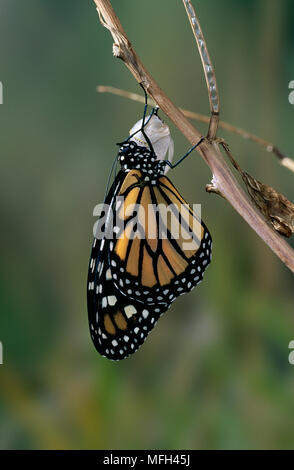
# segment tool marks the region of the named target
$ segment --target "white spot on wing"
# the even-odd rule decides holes
[[[148,316],[149,314],[149,311],[145,309],[142,311],[143,318],[144,316],[145,320]]]
[[[113,296],[108,296],[108,302],[110,306],[116,305],[114,304],[118,301],[117,300],[116,296],[112,295]]]
[[[132,305],[129,305],[124,308],[126,315],[129,319],[131,317],[136,313],[137,313],[137,312],[136,308]]]
[[[110,268],[108,268],[106,272],[106,279],[108,280],[112,279],[112,276]]]

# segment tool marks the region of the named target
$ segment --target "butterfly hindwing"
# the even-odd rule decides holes
[[[116,287],[113,281],[107,257],[103,255],[100,259],[99,273],[94,284],[90,286],[88,297],[91,301],[88,305],[90,333],[94,344],[98,352],[109,359],[116,360],[124,359],[137,350],[142,344],[155,325],[158,319],[169,307],[169,305],[160,304],[153,307],[149,307],[126,296]],[[108,240],[105,246],[104,255],[106,255]]]

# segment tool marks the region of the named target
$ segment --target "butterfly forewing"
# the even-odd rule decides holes
[[[116,215],[119,226],[124,225],[124,230],[120,234],[120,238],[114,242],[113,249],[109,251],[109,261],[112,273],[116,278],[114,282],[120,291],[134,300],[150,305],[154,305],[160,303],[168,305],[180,295],[189,291],[202,280],[203,274],[211,259],[211,237],[206,227],[201,221],[199,217],[187,204],[167,177],[160,177],[153,186],[141,180],[140,172],[136,172],[135,176],[129,171],[129,181],[137,180],[130,186],[124,185],[119,192],[124,201]],[[136,202],[140,207],[133,207]]]

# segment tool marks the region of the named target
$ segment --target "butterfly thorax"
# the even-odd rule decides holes
[[[126,172],[133,169],[139,169],[144,176],[157,177],[163,174],[165,169],[166,164],[165,161],[158,160],[156,154],[147,148],[139,145],[132,141],[129,141],[122,144],[119,151],[118,158],[121,165],[122,170]]]

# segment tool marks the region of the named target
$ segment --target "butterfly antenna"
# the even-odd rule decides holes
[[[115,167],[116,167],[118,160],[119,155],[117,155],[114,160],[112,164],[112,166],[108,177],[106,189],[104,197],[104,202],[105,202],[109,189],[111,178]]]
[[[140,83],[140,85],[144,92],[145,100],[143,115],[142,122],[142,126],[141,131],[144,128],[145,124],[146,115],[147,111],[148,103],[148,98],[147,93],[142,83]]]

